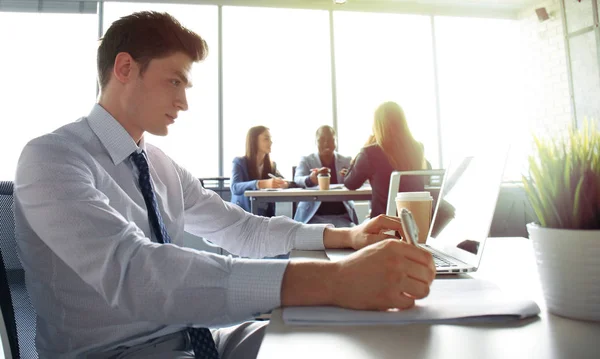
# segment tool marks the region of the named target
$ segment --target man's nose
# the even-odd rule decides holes
[[[176,101],[175,106],[181,110],[182,111],[186,111],[188,110],[188,106],[186,93],[187,92],[183,91]]]

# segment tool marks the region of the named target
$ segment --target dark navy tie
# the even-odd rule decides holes
[[[148,212],[149,221],[153,231],[160,243],[171,243],[171,239],[165,227],[158,205],[152,185],[148,164],[144,150],[140,153],[134,152],[131,157],[139,172],[139,176],[138,181]],[[219,357],[214,340],[210,331],[206,328],[189,328],[188,331],[192,347],[196,358],[218,359]]]
[[[145,152],[143,150],[141,153],[133,152],[131,157],[139,172],[138,182],[148,211],[149,222],[154,233],[159,243],[170,243],[171,241],[170,237],[168,234],[163,221],[152,185],[151,180],[148,163],[145,156]]]

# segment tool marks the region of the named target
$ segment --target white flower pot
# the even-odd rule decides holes
[[[573,230],[545,228],[531,222],[527,227],[530,239],[532,240],[540,279],[548,311],[558,315],[576,319],[600,321],[600,230]]]

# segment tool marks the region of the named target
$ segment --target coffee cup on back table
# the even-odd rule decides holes
[[[425,243],[427,238],[431,221],[433,199],[430,192],[423,191],[425,192],[399,192],[396,197],[396,206],[398,213],[403,208],[410,210],[419,231],[418,243]]]
[[[319,189],[322,190],[328,190],[330,187],[330,179],[331,177],[329,173],[319,173],[317,177],[318,179]]]

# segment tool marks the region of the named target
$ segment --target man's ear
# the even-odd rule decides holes
[[[137,72],[137,64],[128,52],[121,52],[116,55],[113,71],[113,75],[117,81],[124,84],[128,82],[133,78],[134,78]]]

